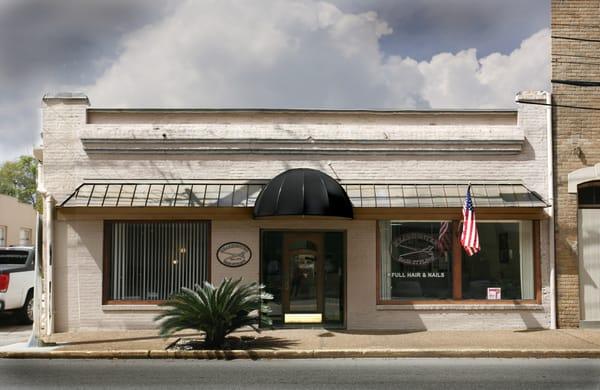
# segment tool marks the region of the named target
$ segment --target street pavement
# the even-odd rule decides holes
[[[0,347],[18,343],[26,342],[29,338],[32,329],[31,325],[20,325],[18,319],[14,313],[0,313]]]
[[[596,389],[600,389],[600,360],[578,359],[353,359],[229,361],[159,360],[24,360],[0,359],[0,388],[5,389],[23,389],[36,388],[53,389],[74,388],[97,389],[119,388],[136,389],[365,389],[491,389]]]

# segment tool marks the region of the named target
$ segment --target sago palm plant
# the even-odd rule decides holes
[[[265,292],[264,287],[255,282],[243,284],[241,279],[234,280],[227,278],[217,287],[206,281],[202,286],[197,285],[192,289],[184,288],[179,292],[170,297],[171,298],[160,306],[166,307],[165,312],[155,317],[155,321],[159,321],[160,335],[166,337],[185,329],[193,329],[205,332],[205,346],[209,348],[223,348],[226,336],[237,329],[247,326],[260,333],[260,326],[271,326],[272,322],[268,315],[270,311],[265,301],[272,299],[272,295]]]

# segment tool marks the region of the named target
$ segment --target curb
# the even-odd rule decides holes
[[[187,351],[150,350],[106,351],[62,351],[58,350],[46,351],[0,351],[0,359],[186,359],[209,360],[223,360],[248,359],[252,360],[267,359],[312,359],[335,358],[600,358],[600,349],[453,349],[328,349],[330,350],[320,349],[318,350],[209,350]]]

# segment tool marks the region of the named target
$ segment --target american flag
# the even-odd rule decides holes
[[[440,228],[436,245],[437,248],[440,253],[446,252],[450,249],[451,245],[450,222],[446,221],[440,222]]]
[[[470,256],[474,255],[480,251],[479,237],[476,222],[475,213],[471,196],[470,187],[472,186],[468,185],[464,206],[462,211],[463,213],[463,227],[460,241],[466,253]]]

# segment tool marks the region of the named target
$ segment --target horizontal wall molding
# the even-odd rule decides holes
[[[323,139],[308,139],[304,140],[292,139],[275,140],[269,139],[167,139],[163,140],[149,139],[94,139],[86,138],[82,140],[84,150],[89,154],[152,154],[156,153],[175,154],[203,154],[214,155],[257,154],[332,155],[383,155],[467,153],[474,154],[517,154],[522,151],[524,139],[504,140],[398,140],[342,139],[335,140]]]
[[[184,124],[148,125],[144,124],[106,125],[88,124],[78,132],[85,151],[89,154],[157,154],[187,154],[228,155],[235,154],[328,155],[375,155],[463,153],[478,154],[517,154],[522,152],[525,139],[524,131],[517,126],[492,124],[484,125],[446,125],[334,124],[275,124],[238,123],[214,124]]]

